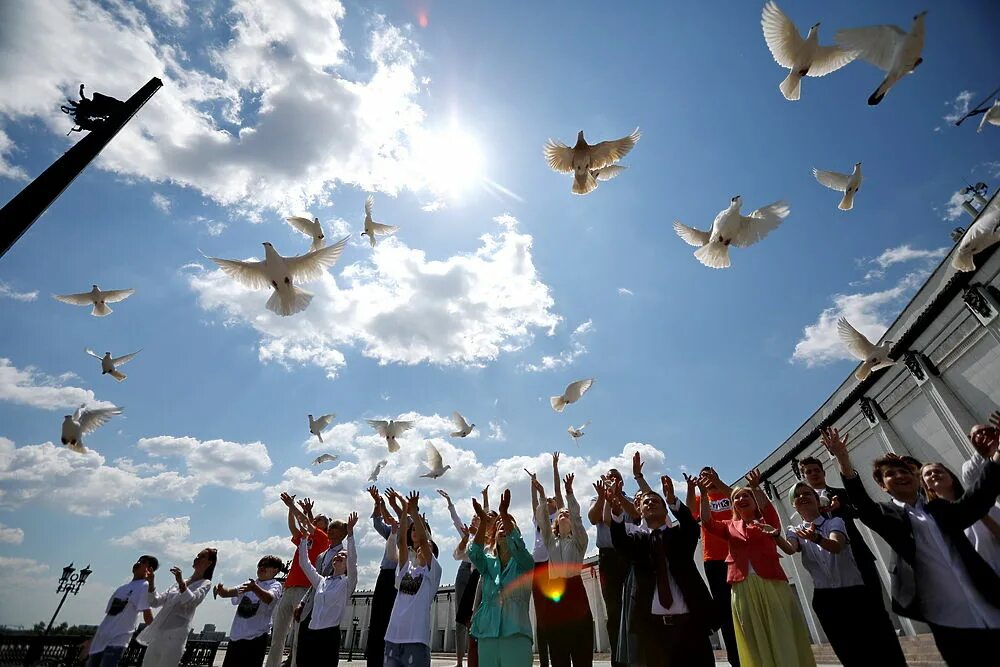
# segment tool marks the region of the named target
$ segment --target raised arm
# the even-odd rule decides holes
[[[292,529],[292,518],[298,521],[300,528],[297,532],[293,533],[293,537],[298,536],[305,538],[313,533],[313,527],[312,523],[300,509],[295,506],[294,496],[282,492],[281,499],[288,507],[289,515],[289,528]]]
[[[488,512],[490,511],[489,494],[489,483],[482,490],[481,495],[482,493],[483,506],[484,510]]]
[[[573,531],[573,538],[581,552],[581,557],[584,555],[589,541],[589,536],[583,523],[580,505],[574,494],[572,486],[574,479],[574,473],[568,473],[565,478],[565,487],[567,504],[570,514],[570,519]]]
[[[748,485],[751,490],[758,507],[762,515],[766,513],[768,509],[772,507],[771,502],[761,488],[761,483],[762,477],[759,469],[754,469],[747,474],[746,478]]]
[[[397,534],[397,570],[408,562],[408,553],[406,521],[406,500],[396,493],[394,489],[390,487],[386,492],[386,496],[390,505],[396,514],[398,523]]]
[[[623,496],[620,482],[615,482],[610,488],[604,487],[605,499],[611,509],[612,521],[609,527],[613,545],[616,550],[630,560],[634,560],[635,550],[633,537],[625,531],[622,502]]]
[[[347,525],[348,530],[345,540],[347,549],[347,573],[349,590],[352,594],[355,589],[357,584],[358,578],[357,562],[358,558],[354,535],[354,529],[358,520],[358,514],[353,512],[349,515]]]
[[[638,485],[643,492],[646,493],[652,492],[652,489],[646,481],[642,469],[644,464],[642,463],[640,454],[637,450],[633,456],[633,475]]]
[[[381,506],[384,502],[376,487],[373,485],[367,488],[367,491],[371,496],[373,500],[373,510],[371,516],[374,529],[381,535],[383,539],[388,539],[391,532],[391,530],[383,518],[383,511]]]
[[[605,479],[603,477],[593,484],[597,494],[588,512],[588,519],[592,525],[596,525],[604,523],[605,505],[604,497],[601,490]]]
[[[759,521],[756,525],[763,533],[773,538],[777,546],[785,553],[790,555],[795,553],[798,549],[798,545],[792,543],[781,533],[780,526],[776,527]]]
[[[556,451],[552,453],[552,464],[553,474],[554,496],[558,510],[566,506],[564,500],[560,487],[560,476],[558,468],[558,465],[560,453]],[[543,494],[540,501],[545,502],[545,497]]]
[[[298,553],[297,555],[300,566],[313,588],[318,587],[323,578],[319,573],[309,557],[309,539],[302,539],[298,547]]]
[[[551,523],[545,504],[540,503],[536,503],[535,512],[535,521],[538,528],[538,533],[547,549],[551,550],[555,548],[555,539],[552,532]],[[544,487],[537,479],[533,479],[533,489],[544,502],[545,494]]]
[[[686,493],[685,504],[693,517],[693,515],[696,510],[700,513],[700,508],[697,490],[696,478],[685,473],[682,473],[686,483]]]
[[[437,493],[443,497],[447,502],[448,509],[454,526],[461,536],[463,532],[464,524],[459,516],[450,496],[444,489],[438,489]]]
[[[708,495],[708,488],[711,481],[707,475],[703,473],[697,478],[697,485],[700,491],[700,519],[702,528],[706,531],[715,535],[728,538],[728,531],[725,526],[719,522],[714,520],[712,516],[710,501]]]
[[[414,527],[414,544],[420,544],[421,554],[426,564],[430,564],[433,559],[433,551],[431,547],[425,524],[419,513],[419,492],[411,491],[407,499],[407,510]]]
[[[534,517],[537,512],[537,510],[539,503],[537,489],[535,483],[537,481],[537,477],[535,473],[530,472],[526,469],[523,470],[529,475],[529,484],[531,491],[531,504],[532,516]]]
[[[297,524],[293,510],[294,508],[294,499],[295,497],[283,492],[280,497],[283,503],[288,507],[287,518],[287,526],[291,537],[294,538],[300,537],[300,533]]]

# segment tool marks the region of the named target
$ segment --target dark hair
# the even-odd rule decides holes
[[[274,555],[266,555],[260,559],[258,563],[258,567],[262,567],[275,568],[279,570],[279,572],[284,572],[284,562],[278,557]]]
[[[435,559],[437,559],[439,555],[439,549],[436,543],[432,540],[430,542],[432,552]]]
[[[806,488],[811,492],[819,503],[819,494],[807,483],[803,481],[798,482],[790,489],[788,499],[790,504],[794,507],[794,502],[797,492],[801,488]]]
[[[912,456],[908,455],[903,455],[898,457],[907,464],[913,467],[920,468],[924,465],[919,460]]]
[[[821,461],[816,458],[811,456],[807,456],[799,460],[798,465],[800,472],[808,465],[818,465],[823,470],[823,465]]]
[[[158,560],[155,556],[149,555],[141,555],[137,560],[137,562],[144,562],[155,572],[158,568],[159,564]]]
[[[334,520],[329,522],[327,532],[333,529],[347,530],[347,523],[341,520]]]
[[[923,482],[923,470],[929,466],[936,466],[941,468],[950,476],[954,493],[956,498],[961,497],[964,493],[964,487],[961,481],[948,466],[941,462],[930,462],[921,467],[920,474],[920,478],[921,484],[925,491],[929,500],[939,497]]]
[[[206,548],[209,554],[208,557],[211,562],[211,564],[204,574],[204,579],[211,580],[213,577],[215,568],[217,564],[218,558],[217,549],[213,548]]]
[[[910,465],[902,458],[892,455],[887,455],[875,459],[872,464],[872,474],[873,478],[880,487],[884,487],[883,478],[883,473],[885,469],[902,469],[907,471],[911,471]]]

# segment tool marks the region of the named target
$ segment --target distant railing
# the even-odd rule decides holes
[[[82,635],[64,636],[55,635],[45,636],[33,634],[0,634],[0,667],[77,667],[84,664],[86,660],[85,647],[90,638]],[[192,640],[188,641],[178,667],[212,667],[218,650],[220,641]],[[133,639],[119,663],[119,667],[140,667],[142,663],[146,647],[136,643]]]

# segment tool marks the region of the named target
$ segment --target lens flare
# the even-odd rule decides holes
[[[561,601],[566,591],[566,578],[579,575],[581,570],[579,565],[572,566],[563,564],[555,565],[549,563],[536,566],[533,570],[522,575],[504,589],[504,596],[526,589],[536,588],[547,598],[555,602]]]

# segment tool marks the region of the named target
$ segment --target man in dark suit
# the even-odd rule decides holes
[[[990,664],[996,659],[996,648],[1000,643],[1000,577],[973,548],[963,531],[987,514],[1000,493],[1000,453],[994,454],[968,490],[955,503],[939,498],[928,501],[921,495],[919,478],[907,464],[894,455],[878,458],[873,464],[873,478],[892,498],[892,502],[875,502],[868,495],[847,451],[847,438],[841,438],[836,429],[826,429],[821,436],[823,444],[837,460],[843,481],[861,521],[884,538],[893,550],[891,588],[893,610],[900,615],[925,622],[930,626],[938,649],[948,666]]]
[[[645,667],[712,667],[715,663],[709,636],[719,625],[709,591],[695,564],[694,554],[700,535],[700,527],[686,506],[676,498],[670,478],[665,476],[661,478],[665,499],[655,492],[644,493],[640,505],[640,511],[649,531],[627,532],[623,517],[619,482],[604,498],[612,507],[613,521],[610,527],[613,545],[633,566],[634,575],[631,590],[626,590],[625,595],[630,596],[628,628],[641,637],[640,648]],[[668,527],[666,512],[668,505],[679,522],[678,526]]]

